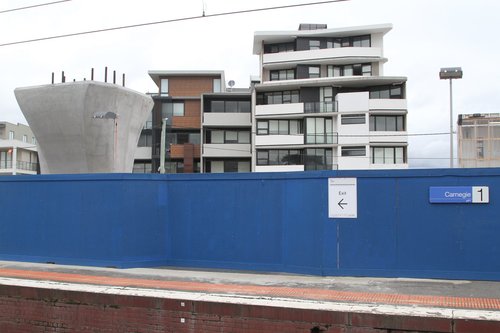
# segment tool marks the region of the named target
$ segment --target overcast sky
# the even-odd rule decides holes
[[[500,0],[352,0],[343,2],[304,7],[199,19],[18,45],[0,46],[0,120],[12,122],[26,123],[13,94],[15,87],[49,84],[52,72],[56,72],[56,81],[60,82],[60,74],[63,69],[68,80],[90,78],[90,68],[95,68],[96,79],[103,80],[105,65],[121,74],[126,73],[127,87],[143,92],[156,91],[156,87],[147,74],[148,70],[225,70],[227,80],[233,79],[238,87],[248,87],[250,75],[258,75],[258,57],[252,54],[253,31],[296,30],[300,23],[325,23],[331,28],[388,23],[392,23],[394,27],[384,38],[384,54],[389,60],[385,65],[385,75],[407,76],[408,134],[443,133],[449,132],[449,83],[438,79],[440,67],[462,66],[464,73],[463,80],[455,80],[453,85],[455,118],[462,113],[499,113],[500,97],[500,67],[498,63],[500,48],[497,35],[500,31]],[[192,0],[176,1],[154,0],[131,1],[125,0],[73,0],[58,4],[19,11],[0,13],[0,44],[30,39],[97,29],[202,15],[204,7],[207,15],[239,10],[311,2],[310,0]],[[409,159],[410,167],[447,167],[449,163],[449,135],[444,135],[410,136]],[[50,0],[0,0],[0,11],[47,2]]]

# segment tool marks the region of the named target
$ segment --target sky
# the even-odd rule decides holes
[[[19,41],[134,24],[201,16],[204,9],[206,15],[243,10],[313,2],[312,0],[190,0],[176,1],[154,0],[73,0],[25,10],[2,12],[10,9],[50,2],[46,0],[0,0],[0,120],[26,124],[13,92],[16,87],[50,84],[52,71],[58,83],[61,79],[61,71],[65,72],[67,80],[90,78],[90,70],[94,67],[96,80],[104,80],[104,66],[116,71],[119,78],[125,72],[127,87],[142,92],[154,92],[158,89],[148,75],[148,70],[225,70],[226,81],[234,80],[237,87],[248,87],[250,76],[259,73],[258,56],[252,54],[254,31],[297,30],[300,23],[323,23],[333,28],[389,23],[394,27],[384,38],[384,55],[388,60],[384,67],[384,75],[407,77],[408,126],[409,140],[408,156],[410,167],[449,167],[449,134],[434,135],[438,133],[449,133],[449,82],[439,79],[439,70],[443,67],[462,67],[464,74],[463,79],[453,81],[453,105],[455,122],[459,114],[486,113],[498,113],[500,102],[500,67],[497,62],[500,57],[500,44],[496,35],[500,30],[500,0],[352,0],[326,4],[215,17],[208,17],[86,35],[14,45],[1,45]]]

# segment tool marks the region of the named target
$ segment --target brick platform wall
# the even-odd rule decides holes
[[[367,333],[452,332],[461,333],[500,332],[500,322],[463,320],[440,318],[353,313],[338,311],[310,310],[279,307],[236,304],[136,296],[130,296],[0,285],[0,332],[14,333],[21,332],[208,332],[259,333],[263,332],[318,333]]]

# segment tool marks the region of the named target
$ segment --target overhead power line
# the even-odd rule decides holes
[[[56,1],[50,2],[27,6],[15,8],[4,10],[0,10],[0,14],[8,13],[11,12],[18,11],[35,8],[37,7],[48,6],[70,1],[72,0],[59,0],[61,1]]]
[[[297,4],[276,6],[242,10],[217,13],[213,14],[207,14],[204,12],[200,15],[166,20],[142,23],[115,27],[92,30],[44,37],[6,43],[0,44],[0,47],[37,42],[41,41],[65,38],[98,33],[127,29],[163,24],[200,19],[205,18],[224,16],[241,14],[265,11],[301,7],[348,1],[350,0],[330,0],[328,1],[319,1],[307,3],[301,3]],[[71,0],[64,0],[67,1]]]

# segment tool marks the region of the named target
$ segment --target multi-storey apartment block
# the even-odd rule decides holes
[[[500,114],[481,114],[459,115],[458,124],[458,152],[459,166],[464,168],[479,167],[500,167]]]
[[[160,165],[160,149],[162,121],[166,120],[166,160],[165,167],[167,173],[187,173],[200,172],[201,166],[201,111],[202,95],[208,93],[218,93],[225,90],[224,72],[220,71],[150,71],[149,74],[158,87],[158,93],[153,95],[154,103],[150,128],[144,128],[138,144],[144,146],[136,155],[134,170],[136,172],[143,171],[148,172],[150,167],[152,172],[157,172]],[[151,153],[148,157],[148,145],[151,145]]]
[[[39,172],[39,168],[37,150],[37,142],[29,126],[21,124],[14,124],[7,122],[0,122],[0,175],[11,175],[32,174],[36,174]]]
[[[383,54],[383,36],[393,27],[389,24],[338,29],[327,29],[327,25],[301,24],[298,31],[255,32],[253,51],[260,59],[260,74],[262,83],[255,85],[253,115],[253,171],[290,171],[344,169],[407,168],[407,148],[405,83],[406,77],[384,76],[383,65],[387,60]]]
[[[222,93],[203,94],[202,117],[202,152],[201,156],[202,172],[210,173],[231,172],[251,172],[251,166],[252,149],[251,140],[251,93],[250,89],[230,89],[226,92]]]

